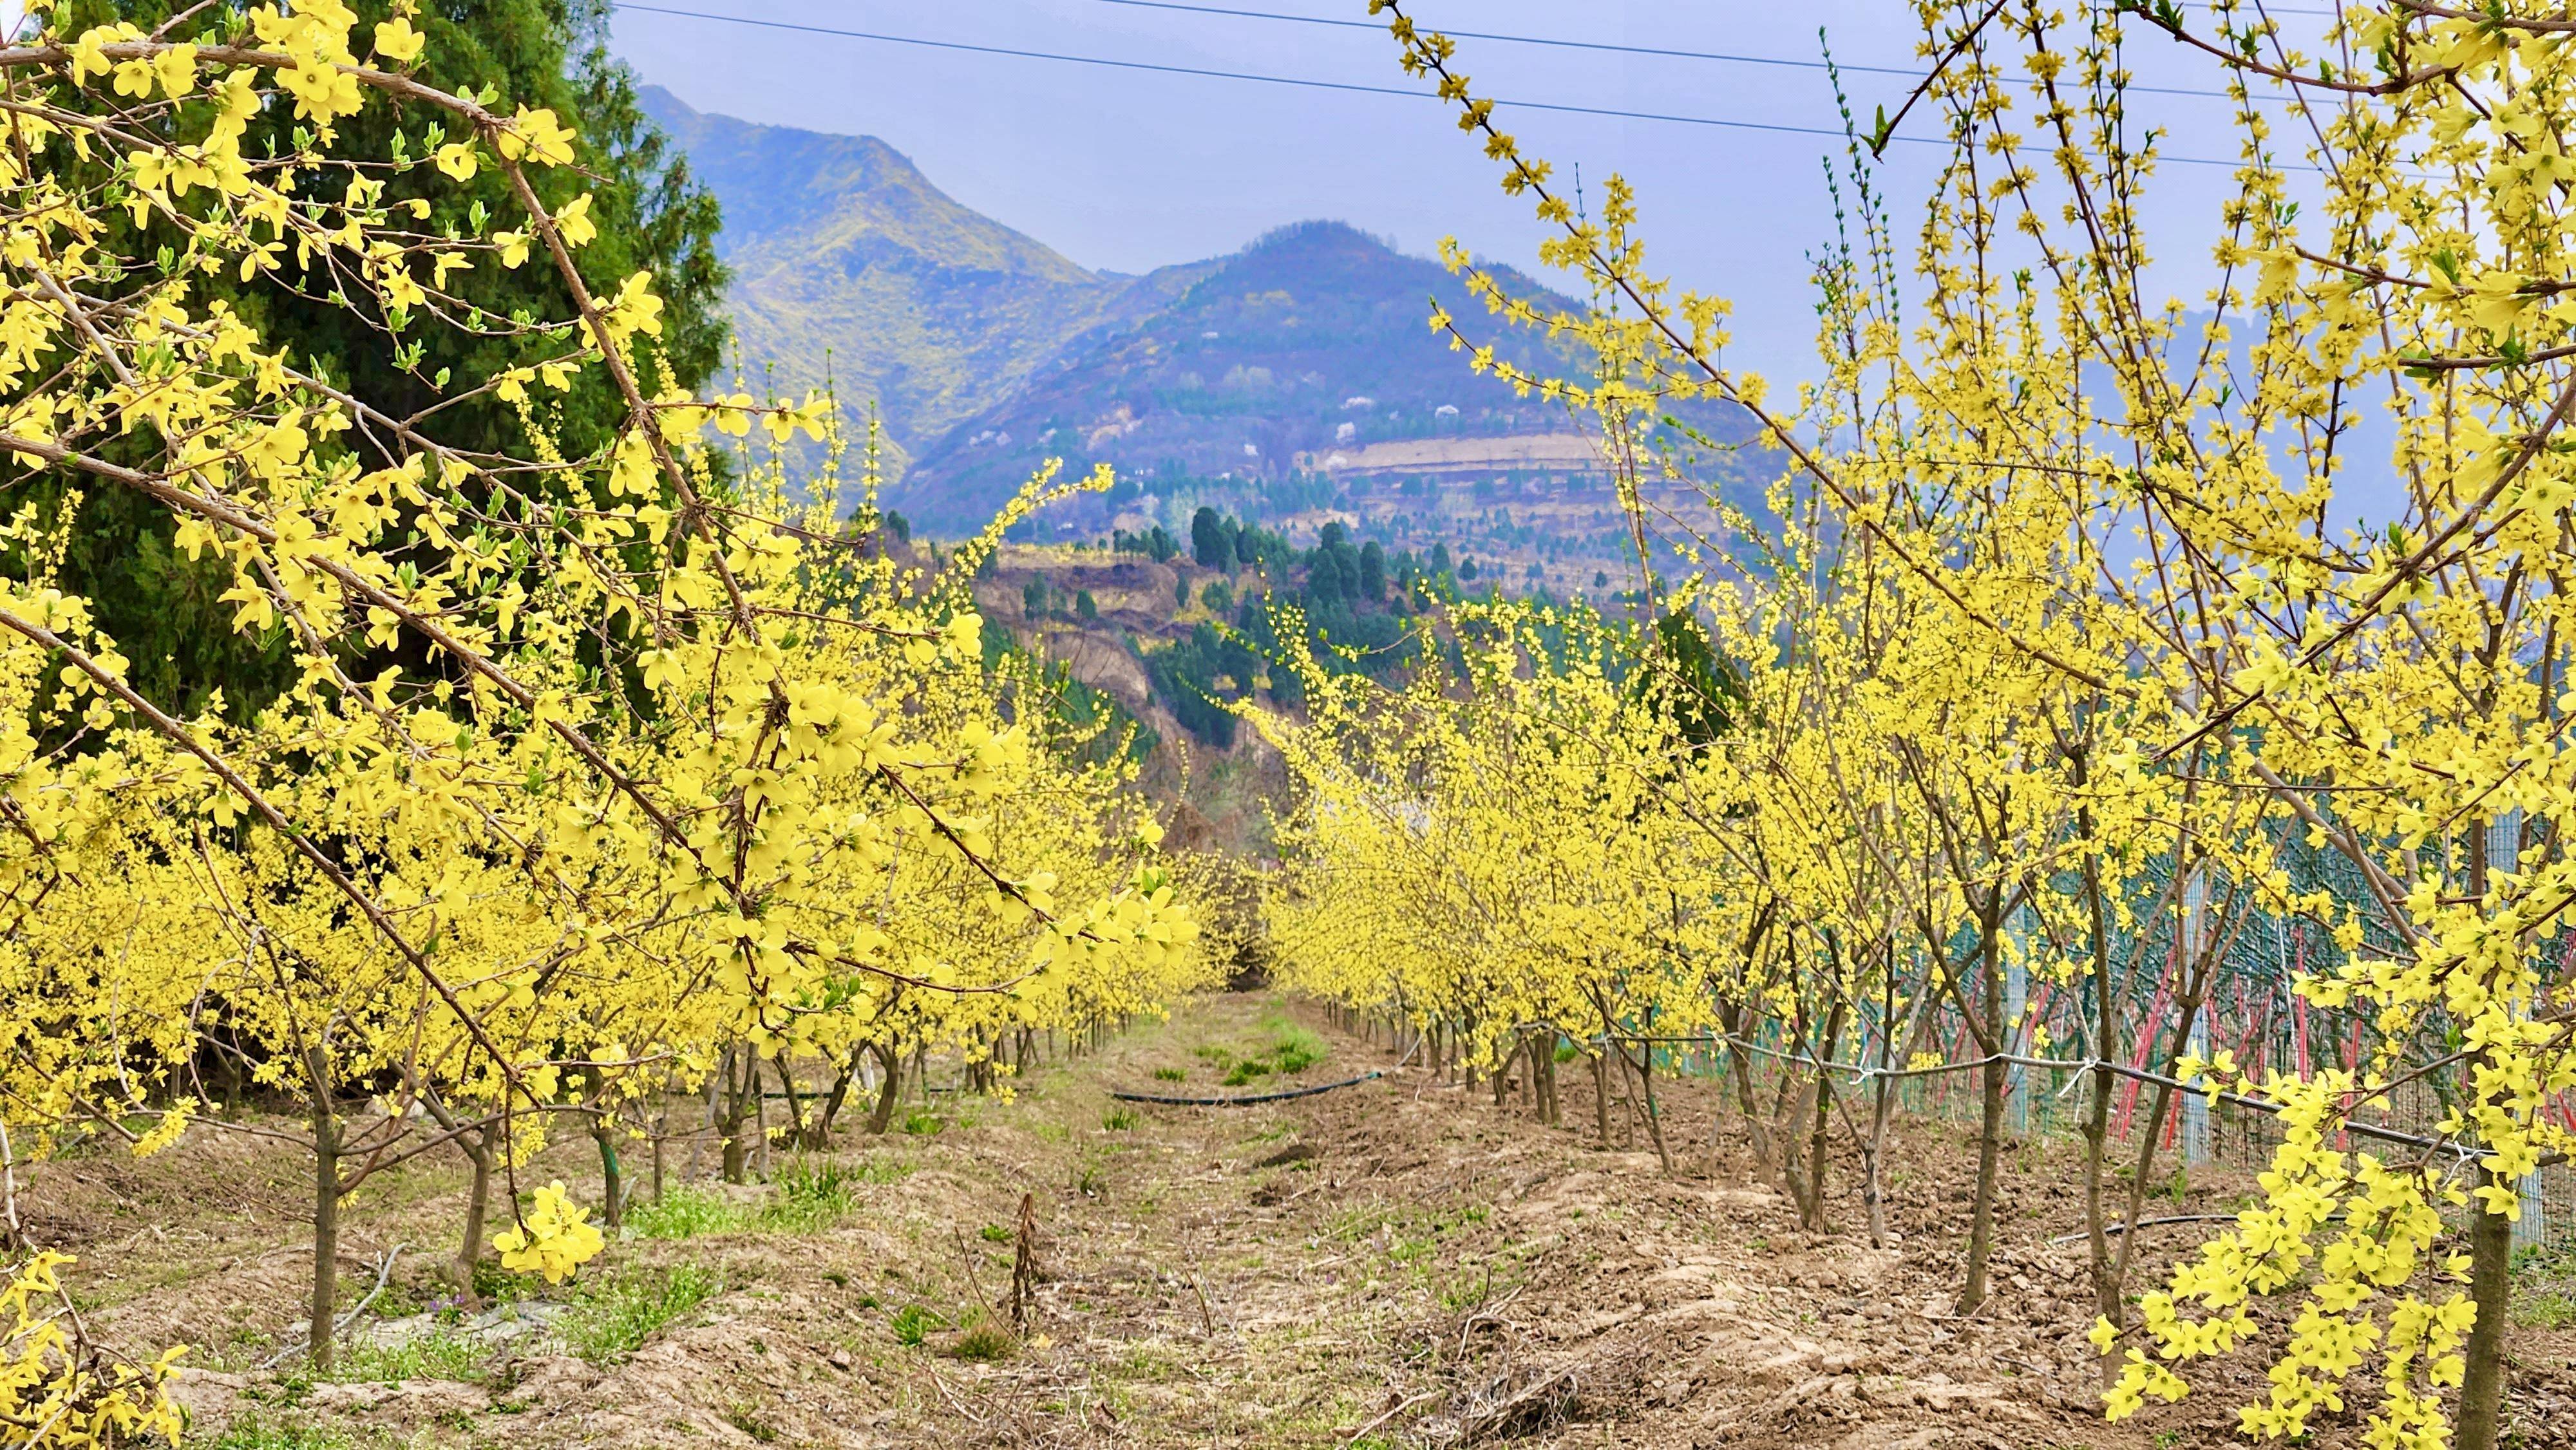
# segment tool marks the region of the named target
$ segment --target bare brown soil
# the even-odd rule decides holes
[[[79,1153],[42,1169],[26,1200],[34,1233],[81,1255],[73,1276],[98,1330],[129,1347],[197,1343],[193,1442],[239,1450],[385,1446],[1615,1446],[2163,1450],[2232,1443],[2234,1397],[2260,1384],[2258,1364],[2121,1427],[2098,1420],[2080,1244],[2048,1243],[2081,1225],[2073,1145],[2032,1141],[2009,1151],[1996,1295],[1973,1317],[1951,1315],[1974,1153],[1955,1127],[1907,1124],[1890,1184],[1900,1244],[1870,1250],[1846,1170],[1833,1234],[1799,1233],[1790,1203],[1759,1181],[1708,1084],[1662,1084],[1677,1174],[1663,1176],[1653,1153],[1596,1146],[1587,1078],[1563,1074],[1566,1128],[1548,1128],[1412,1065],[1354,1087],[1280,1104],[1232,1109],[1120,1106],[1107,1089],[1225,1093],[1205,1048],[1252,1056],[1290,1019],[1275,999],[1240,994],[1205,1000],[1031,1076],[1014,1102],[941,1098],[937,1134],[848,1135],[836,1160],[859,1177],[838,1216],[816,1225],[763,1220],[778,1188],[696,1189],[721,1222],[691,1237],[619,1237],[575,1286],[517,1286],[518,1302],[450,1326],[429,1312],[461,1205],[461,1176],[440,1165],[362,1191],[343,1231],[354,1303],[386,1247],[415,1245],[358,1328],[363,1343],[430,1345],[360,1352],[329,1382],[256,1366],[293,1332],[302,1281],[303,1164],[277,1144],[202,1129],[163,1159]],[[623,1353],[574,1354],[561,1337],[587,1294],[711,1271],[721,1288]],[[2517,1445],[2571,1444],[2570,1335],[2528,1325],[2517,1332]],[[966,1326],[1005,1322],[1021,1193],[1035,1195],[1039,1279],[1027,1341],[984,1362]],[[1296,1014],[1332,1051],[1290,1082],[1324,1082],[1391,1065],[1391,1054]],[[562,1176],[598,1196],[588,1143],[561,1146],[521,1179]],[[2246,1184],[2210,1174],[2164,1212],[2223,1211]],[[2317,1446],[2355,1444],[2358,1413],[2321,1423]],[[2190,1229],[2164,1229],[2157,1253],[2188,1251]]]

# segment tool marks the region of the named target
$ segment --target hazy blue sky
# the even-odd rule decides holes
[[[1435,102],[955,52],[620,9],[615,44],[641,74],[698,107],[762,122],[877,136],[907,153],[948,193],[1095,268],[1136,271],[1234,250],[1269,227],[1316,216],[1346,220],[1423,253],[1453,233],[1481,252],[1528,265],[1539,233],[1523,205],[1499,194],[1492,169]],[[1505,109],[1502,118],[1531,151],[1594,180],[1620,170],[1639,187],[1653,260],[1688,283],[1722,292],[1738,304],[1738,362],[1801,371],[1813,329],[1805,256],[1831,234],[1819,159],[1840,146],[1834,137]],[[650,0],[671,9],[992,46],[1381,86],[1407,86],[1385,34],[1084,0]],[[1418,0],[1418,19],[1450,28],[1816,61],[1821,25],[1846,65],[1914,66],[1912,8],[1889,0],[1581,0]],[[1837,127],[1828,80],[1816,69],[1462,41],[1462,62],[1482,93],[1515,99],[1801,127]],[[2155,214],[2174,234],[2161,284],[2196,296],[2223,168],[2168,166]],[[2233,156],[2223,101],[2143,96],[2137,106],[2171,129],[2170,155]],[[1365,0],[1199,0],[1210,7],[1366,21]],[[1892,195],[1918,197],[1936,147],[1897,145],[1882,180]],[[2134,66],[2143,79],[2207,84],[2157,41],[2137,42]],[[1847,77],[1857,115],[1904,95],[1904,76],[1860,72]],[[1920,213],[1911,203],[1899,212],[1906,245]]]

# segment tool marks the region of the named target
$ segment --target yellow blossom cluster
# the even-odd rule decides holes
[[[1543,309],[1448,249],[1498,325],[1546,327],[1592,354],[1586,378],[1515,370],[1459,316],[1432,315],[1477,369],[1593,413],[1636,516],[1644,597],[1673,559],[1700,573],[1624,628],[1635,672],[1680,657],[1652,634],[1654,610],[1695,611],[1744,687],[1711,769],[1738,784],[1655,793],[1717,847],[1656,857],[1667,921],[1750,916],[1773,942],[1805,936],[1787,987],[1764,997],[1749,961],[1682,978],[1733,1013],[1759,1002],[1798,1071],[1827,1058],[1839,1001],[1870,1024],[1865,1051],[1925,1073],[1978,1069],[1987,1093],[1981,1225],[1997,1135],[1995,1056],[2032,1044],[1996,987],[2008,966],[2082,996],[2094,1280],[2114,1415],[2183,1395],[2199,1360],[2254,1352],[2268,1358],[2270,1391],[2240,1412],[2247,1434],[2296,1439],[2368,1373],[2370,1445],[2490,1450],[2502,1440],[2511,1233],[2530,1174],[2576,1147],[2554,1107],[2576,1083],[2562,966],[2576,890],[2570,555],[2576,553],[2576,220],[2565,191],[2576,109],[2576,28],[2549,7],[2396,1],[2291,15],[2256,5],[1916,4],[1923,81],[1850,135],[1834,184],[1846,232],[1818,254],[1820,375],[1785,401],[1724,360],[1724,300],[1676,288],[1646,266],[1636,194],[1614,179],[1583,209],[1476,93],[1453,41],[1417,26],[1401,0],[1372,0],[1399,49],[1552,232],[1543,260],[1577,274],[1593,306]],[[2283,1125],[2263,1198],[2131,1311],[2121,1291],[2131,1254],[2106,1217],[2106,1102],[2125,1075],[2156,1104],[2221,1093]],[[2190,1046],[2231,943],[2256,922],[2332,944],[2295,990],[2357,1024],[2350,1060],[2292,1071]],[[1701,481],[1724,512],[1708,418],[1731,418],[1779,471],[1767,507],[1649,544],[1640,483]],[[2199,64],[2199,87],[2233,102],[2234,155],[2169,158],[2164,96],[2130,82],[2140,43]],[[1380,747],[1410,727],[1391,704],[1335,744],[1338,772],[1436,818],[1435,798]],[[2215,284],[2193,299],[2156,299],[2150,240],[2180,230],[2205,244]],[[2196,223],[2163,199],[2160,174],[2182,158],[2226,170],[2224,200]],[[1614,758],[1653,746],[1597,700],[1590,715],[1535,721]],[[1945,147],[1919,195],[1892,198],[1872,161],[1897,138]],[[1604,919],[1600,939],[1641,964],[1715,949]],[[1485,671],[1454,686],[1497,710],[1533,686]],[[1486,792],[1551,821],[1536,775]],[[1816,1070],[1804,1093],[1821,1146],[1832,1074]],[[1543,952],[1527,970],[1581,981],[1579,962]],[[1796,871],[1841,874],[1839,891],[1785,890]],[[2136,965],[2151,934],[2171,963],[2162,979]],[[1957,1045],[1926,1064],[1923,1023]],[[2135,1054],[2113,1025],[2145,1008]],[[1598,870],[1634,870],[1607,835]],[[2130,1214],[2157,1135],[2137,1147]],[[1516,982],[1494,1002],[1545,1001]],[[1488,1011],[1471,990],[1442,1010]]]
[[[546,204],[578,153],[566,118],[417,80],[425,39],[406,3],[369,27],[337,0],[195,10],[157,32],[120,24],[57,32],[41,3],[0,65],[0,458],[17,493],[0,530],[0,1118],[38,1153],[74,1124],[157,1152],[186,1131],[226,1128],[221,1082],[305,1099],[326,1206],[371,1171],[456,1143],[490,1153],[508,1175],[564,1116],[605,1126],[636,1096],[701,1080],[731,1053],[842,1052],[861,1040],[977,1041],[993,1023],[1074,1028],[1156,1004],[1199,980],[1194,918],[1128,769],[1097,767],[987,662],[967,580],[1003,527],[1073,487],[1045,474],[935,576],[838,516],[838,421],[831,402],[651,392],[664,311],[650,274],[589,278],[590,196]],[[181,557],[218,572],[234,629],[292,659],[292,680],[252,711],[155,695],[63,571],[81,499],[105,490],[160,517]],[[540,360],[394,408],[296,358],[204,279],[264,280],[347,308],[396,352],[424,327],[517,338]],[[602,1243],[558,1186],[513,1213],[503,1253],[556,1279]],[[387,199],[394,174],[434,189],[490,171],[505,177],[519,212],[426,230],[427,203]],[[489,390],[527,425],[519,457],[442,442],[432,421],[447,401]],[[561,304],[553,315],[490,315],[455,288],[478,267],[542,268]],[[583,379],[618,402],[615,436],[588,454],[566,454],[553,401]],[[399,102],[393,167],[340,155],[337,124]],[[249,149],[246,122],[268,109],[293,112],[294,149]],[[317,1210],[316,1299],[329,1310],[330,1213]],[[801,436],[833,462],[791,483],[789,442]],[[349,1084],[394,1085],[352,1114]]]

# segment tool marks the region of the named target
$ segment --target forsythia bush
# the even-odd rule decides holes
[[[1043,477],[936,578],[837,516],[839,438],[832,404],[657,390],[663,307],[650,274],[593,277],[582,259],[597,234],[566,117],[421,81],[425,39],[409,0],[360,14],[337,0],[191,9],[162,27],[57,28],[41,2],[0,60],[0,474],[11,487],[0,565],[0,1113],[37,1152],[77,1123],[159,1150],[206,1115],[204,1061],[309,1102],[326,1205],[371,1171],[454,1143],[510,1176],[561,1116],[604,1124],[641,1093],[701,1080],[731,1054],[838,1050],[908,1013],[914,1039],[966,1039],[986,1020],[1070,1028],[1159,1001],[1198,980],[1193,924],[1125,771],[1079,766],[988,669],[966,579],[1002,528],[1065,488]],[[177,567],[211,570],[238,634],[292,661],[284,687],[249,710],[155,695],[64,572],[86,500],[104,494],[158,521]],[[522,358],[479,377],[409,375],[392,403],[261,334],[266,297],[335,308],[405,369],[431,332],[468,333]],[[504,1233],[504,1258],[561,1279],[603,1243],[558,1183]],[[440,432],[443,410],[466,400],[507,409],[521,441],[463,447]],[[555,310],[486,308],[478,277],[541,270]],[[612,436],[575,448],[565,408],[605,397]],[[317,1217],[315,1323],[331,1312],[331,1213]],[[361,119],[394,127],[389,161],[339,148]],[[801,433],[833,458],[818,476],[791,481],[787,445]],[[515,209],[460,199],[466,183],[498,176]],[[248,144],[254,122],[290,122],[291,147]],[[141,1399],[122,1434],[168,1425]],[[353,1113],[354,1082],[397,1085]]]
[[[0,1313],[10,1324],[5,1348],[0,1348],[0,1395],[5,1395],[6,1411],[0,1413],[0,1446],[85,1445],[111,1447],[161,1438],[175,1444],[183,1427],[181,1412],[163,1392],[183,1351],[174,1348],[147,1364],[132,1364],[115,1358],[88,1342],[56,1271],[74,1261],[67,1254],[38,1253],[15,1268],[0,1295]]]
[[[1613,1047],[1670,1029],[1778,1062],[1785,1163],[1806,1151],[1815,1193],[1836,1098],[1875,1099],[1855,1126],[1871,1175],[1893,1076],[1980,1069],[1984,1154],[1961,1308],[1982,1297],[2009,1058],[2046,1050],[2031,994],[2055,990],[2084,1039],[2089,1235],[2110,1415],[2186,1395],[2198,1360],[2257,1351],[2270,1388],[2239,1415],[2247,1435],[2295,1439],[2369,1383],[2367,1444],[2492,1450],[2501,1437],[2511,1235],[2528,1175],[2576,1148],[2559,1105],[2576,1080],[2562,975],[2576,882],[2569,545],[2576,497],[2576,221],[2561,183],[2576,122],[2576,32],[2545,7],[2400,2],[2289,16],[2248,6],[1919,4],[1923,83],[1852,136],[1836,194],[1849,232],[1819,256],[1821,376],[1786,401],[1721,360],[1728,306],[1649,271],[1630,188],[1614,178],[1588,213],[1501,126],[1443,38],[1376,0],[1410,73],[1437,86],[1600,305],[1550,312],[1448,250],[1496,318],[1580,340],[1594,360],[1580,379],[1516,372],[1451,315],[1433,316],[1482,370],[1594,414],[1648,542],[1631,620],[1583,620],[1601,664],[1529,637],[1559,622],[1504,605],[1438,627],[1471,663],[1432,689],[1326,700],[1311,726],[1280,724],[1302,795],[1272,911],[1314,989],[1446,1028],[1471,1050],[1535,1026]],[[2107,1164],[2114,1110],[2146,1087],[2155,1126],[2180,1099],[2225,1092],[2281,1124],[2262,1199],[2130,1308],[2128,1240],[2161,1133],[2135,1133],[2123,1189]],[[2271,935],[2288,976],[2290,927],[2320,943],[2283,1015],[2333,1011],[2355,1028],[2334,1066],[2202,1045],[2222,965],[2250,930]],[[2216,162],[2233,178],[2203,229],[2214,283],[2202,296],[2157,302],[2145,290],[2160,168]],[[2127,59],[2138,36],[2204,63],[2199,90],[2233,103],[2235,155],[2177,157]],[[1734,510],[1708,440],[1665,418],[1732,410],[1781,468],[1763,518]],[[1682,736],[1674,615],[1705,631],[1729,675],[1716,728]],[[1914,215],[1884,193],[1871,159],[1895,140],[1933,142],[1939,159]],[[1642,482],[1700,480],[1723,521],[1704,535],[1638,504]],[[1888,239],[1918,236],[1910,269]]]

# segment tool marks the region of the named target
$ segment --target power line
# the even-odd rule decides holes
[[[1434,99],[1429,92],[1417,89],[1271,75],[904,36],[681,9],[626,0],[614,0],[611,8],[761,28],[945,50],[1351,93]],[[1841,129],[1720,119],[1558,103],[1495,100],[1497,106],[1614,118],[1844,138]],[[1935,138],[1897,137],[1901,140],[1930,142]]]
[[[1826,62],[1566,39],[1480,32],[1425,26],[1449,37],[1522,45],[1684,59],[1815,69],[1827,69]],[[1383,36],[1388,27],[1374,22],[1237,9],[1164,0],[1094,0],[1101,3],[1131,7],[1369,31]],[[1846,71],[1919,78],[1921,72],[1907,68],[1858,64],[1838,64],[1835,68]]]
[[[1912,81],[1921,79],[1921,71],[1911,68],[1707,51],[1427,27],[1451,38],[1539,47],[1688,60],[1897,76]],[[1184,3],[1179,0],[1093,0],[1100,3],[1126,7],[1386,33],[1386,27],[1373,22]],[[2226,91],[2131,84],[2124,89],[2133,92],[2229,100],[2236,99]],[[2290,98],[2257,95],[2255,99],[2287,102]],[[2333,14],[2326,11],[2294,13]]]
[[[1348,93],[1393,96],[1419,100],[1437,99],[1425,90],[1252,73],[925,38],[707,12],[622,0],[611,0],[614,10],[662,15],[771,30],[820,35],[941,50]],[[1851,139],[1843,129],[1683,115],[1560,103],[1492,98],[1496,107],[1728,129]],[[2235,168],[2243,162],[2167,155],[2156,158],[2168,164]],[[1899,134],[1889,139],[1910,144],[1951,145],[1950,138]],[[2311,166],[2277,163],[2284,170],[2315,170]]]

